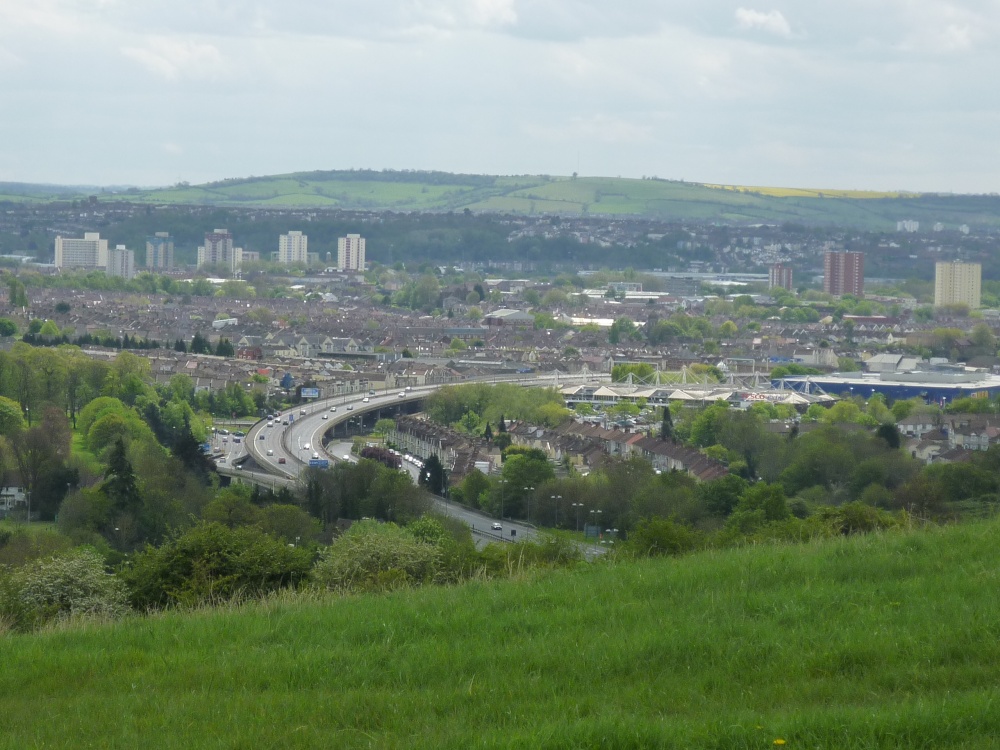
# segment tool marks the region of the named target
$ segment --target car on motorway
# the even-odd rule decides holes
[[[260,432],[258,438],[260,440],[264,440],[266,439],[266,435],[262,432]]]
[[[311,458],[314,459],[319,459],[319,455],[318,452],[313,452]]]
[[[354,407],[353,404],[348,404],[347,407],[348,410],[353,410]]]
[[[287,418],[282,421],[282,425],[286,426],[289,425],[289,421]]]
[[[303,445],[302,449],[307,451],[311,449],[310,442],[309,444],[308,442]]]
[[[337,407],[335,405],[330,407],[329,411],[332,413],[337,411]]]
[[[228,435],[229,431],[226,429],[220,429],[216,432],[221,435]]]
[[[369,397],[365,396],[362,400],[363,403],[369,403],[370,401]]]
[[[286,462],[286,458],[284,457],[279,457],[278,459],[278,463],[281,464],[285,464]]]
[[[405,393],[401,391],[401,392],[398,393],[398,398],[405,398]]]
[[[375,396],[376,394],[376,393],[374,389],[370,389],[368,393],[369,393],[369,396]]]
[[[503,528],[501,523],[497,522],[493,522],[491,526],[491,529],[495,531],[502,531]]]
[[[307,412],[305,408],[301,408],[303,409],[300,409],[300,415],[305,415]]]
[[[268,457],[269,456],[273,456],[274,454],[274,453],[273,449],[268,449],[266,453]]]
[[[226,456],[225,458],[224,456],[217,459],[217,463],[226,463]]]
[[[232,432],[235,437],[245,437],[245,432],[241,431]]]
[[[328,414],[323,414],[322,417],[323,420],[328,420],[329,416]]]

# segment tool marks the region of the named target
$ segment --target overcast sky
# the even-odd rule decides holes
[[[1000,192],[1000,0],[819,0],[775,2],[697,0],[0,0],[0,180],[81,184],[150,186],[317,169],[430,169],[468,173],[645,176],[750,185],[978,192]]]

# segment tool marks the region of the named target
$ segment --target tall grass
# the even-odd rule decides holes
[[[578,567],[511,582],[482,582],[373,596],[283,595],[264,603],[59,630],[6,639],[0,681],[0,747],[314,747],[771,748],[779,738],[787,748],[989,748],[1000,734],[1000,711],[996,710],[1000,672],[1000,607],[997,603],[999,524],[988,521],[963,526],[788,545],[708,552],[679,559]]]

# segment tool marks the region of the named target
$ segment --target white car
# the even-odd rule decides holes
[[[493,522],[491,526],[491,529],[495,531],[502,531],[503,528],[501,523],[497,522]]]
[[[310,450],[310,442],[309,444],[308,442],[304,444],[302,448],[304,450]]]
[[[323,420],[328,420],[329,416],[328,414],[323,414],[322,417]]]
[[[318,452],[313,452],[311,457],[313,458],[311,459],[319,459],[319,455]]]
[[[329,410],[332,413],[337,411],[337,407],[335,406],[331,406]]]
[[[401,392],[398,393],[398,398],[405,398],[405,393],[401,391]]]
[[[353,404],[349,404],[347,407],[348,410],[353,410],[354,407]]]
[[[363,403],[369,403],[370,401],[369,397],[365,396],[362,400]]]
[[[267,452],[267,456],[273,456],[274,454],[274,453],[273,449],[268,449]]]

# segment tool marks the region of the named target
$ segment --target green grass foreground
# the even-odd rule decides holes
[[[588,566],[511,581],[343,598],[287,597],[261,604],[165,615],[5,639],[0,680],[0,747],[9,748],[596,748],[993,748],[1000,736],[1000,600],[1000,524],[994,521],[940,529],[700,554],[680,559]]]

